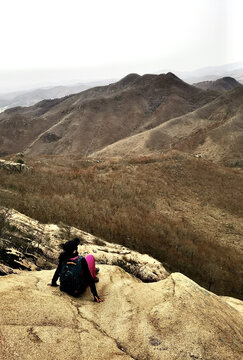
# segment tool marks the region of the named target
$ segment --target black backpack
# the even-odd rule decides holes
[[[69,294],[70,295],[77,297],[78,296],[85,291],[86,287],[83,271],[81,261],[82,263],[82,257],[79,257],[77,260],[73,261],[66,261],[62,266],[60,277],[60,290],[65,292]]]

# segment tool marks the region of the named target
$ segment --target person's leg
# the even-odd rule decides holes
[[[87,262],[88,266],[90,272],[92,277],[95,279],[96,277],[96,273],[95,269],[96,271],[95,264],[95,260],[94,256],[90,254],[91,255],[87,255],[85,258]]]

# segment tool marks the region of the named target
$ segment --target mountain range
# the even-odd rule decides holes
[[[204,90],[186,83],[170,72],[166,74],[154,75],[146,75],[130,74],[118,82],[105,86],[94,87],[80,93],[53,100],[44,100],[30,107],[20,107],[9,109],[0,114],[0,156],[23,151],[30,156],[49,155],[66,155],[77,156],[106,157],[130,155],[144,155],[161,152],[171,149],[176,149],[197,154],[213,161],[222,162],[230,166],[241,164],[242,140],[242,113],[243,87],[231,78],[220,79],[217,83],[224,83],[225,88],[237,88],[223,93],[218,90]]]
[[[230,76],[191,85],[170,72],[158,75],[148,74],[142,76],[133,73],[112,84],[93,87],[78,93],[54,99],[45,99],[31,106],[10,108],[0,113],[0,157],[7,157],[0,162],[0,358],[4,360],[21,359],[64,359],[68,358],[101,359],[173,359],[237,360],[242,358],[242,280],[242,214],[243,118],[243,86]],[[79,253],[83,256],[93,253],[99,266],[97,292],[106,301],[95,304],[88,288],[79,298],[72,298],[55,287],[49,286],[56,267],[62,243],[75,237],[81,238]]]
[[[176,75],[183,79],[185,81],[191,84],[204,81],[210,81],[208,80],[214,81],[220,78],[225,77],[232,77],[234,78],[242,84],[243,84],[243,63],[242,61],[240,62],[216,66],[205,67],[190,71],[175,71]]]
[[[176,149],[187,152],[193,153],[208,160],[224,163],[231,166],[238,164],[242,161],[243,141],[242,123],[243,113],[242,100],[243,102],[243,87],[222,95],[205,105],[184,115],[173,118],[151,129],[121,140],[91,155],[97,157],[103,157],[135,155],[148,155],[154,153],[158,153],[172,149]]]
[[[38,71],[31,70],[21,71],[11,71],[7,72],[0,71],[0,112],[13,107],[20,106],[30,106],[44,99],[52,99],[76,93],[95,86],[100,86],[112,83],[120,79],[119,75],[99,80],[80,81],[84,75],[83,69],[67,69],[57,70],[49,69]],[[234,77],[239,83],[243,84],[243,62],[227,64],[226,65],[206,67],[188,71],[181,71],[174,69],[172,72],[184,81],[191,84],[208,81],[215,81],[220,78],[225,77]],[[164,69],[163,70],[152,72],[157,74],[166,73],[172,70]]]
[[[25,91],[12,92],[6,93],[0,93],[0,112],[10,108],[21,106],[29,106],[33,105],[38,102],[45,99],[49,99],[60,98],[72,94],[78,93],[92,87],[105,85],[113,81],[111,80],[97,81],[85,83],[79,83],[74,85],[66,86],[57,86],[41,88]]]

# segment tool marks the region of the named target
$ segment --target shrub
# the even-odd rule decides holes
[[[19,159],[18,158],[16,162],[20,164],[24,164],[24,160],[20,158]]]

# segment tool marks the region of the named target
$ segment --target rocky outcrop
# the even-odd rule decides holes
[[[94,254],[97,262],[102,264],[117,265],[144,281],[149,282],[157,281],[165,278],[169,275],[161,263],[150,256],[133,251],[121,245],[109,243],[90,234],[73,227],[63,226],[63,227],[52,224],[42,224],[12,209],[0,208],[0,273],[2,275],[14,272],[19,272],[20,269],[25,270],[51,269],[56,266],[57,261],[60,251],[60,244],[74,237],[80,237],[82,244],[79,248],[79,253],[85,256],[90,253]]]
[[[12,209],[0,208],[0,273],[9,275],[0,277],[0,360],[39,360],[90,359],[94,360],[127,359],[145,360],[149,359],[180,360],[188,359],[219,360],[241,360],[243,333],[242,319],[243,304],[240,300],[227,297],[220,297],[204,289],[180,273],[168,274],[161,263],[149,256],[140,254],[122,246],[108,243],[76,228],[49,224],[42,224]],[[93,302],[90,290],[78,298],[73,298],[55,288],[48,286],[55,270],[41,270],[55,267],[60,248],[60,244],[75,236],[81,237],[82,241],[78,251],[84,255],[92,252],[100,266],[99,281],[97,288],[99,295],[105,299],[104,303],[98,304]],[[21,269],[33,270],[37,269],[42,271],[21,271]],[[16,271],[18,274],[8,274]]]
[[[2,160],[1,158],[0,163],[0,168],[4,169],[11,172],[28,172],[32,170],[32,168],[22,163],[17,163],[17,162]]]
[[[100,304],[94,303],[89,289],[79,298],[72,298],[58,289],[47,286],[53,275],[53,271],[23,272],[18,275],[10,275],[0,278],[0,360],[45,360],[83,359],[102,360],[115,359],[158,360],[190,360],[194,359],[213,360],[242,360],[243,321],[239,311],[229,304],[231,300],[219,297],[205,290],[189,279],[179,273],[173,273],[165,279],[155,283],[146,284],[116,266],[100,265],[100,281],[97,285],[98,293],[106,300]],[[238,301],[237,307],[242,309],[242,302]]]

